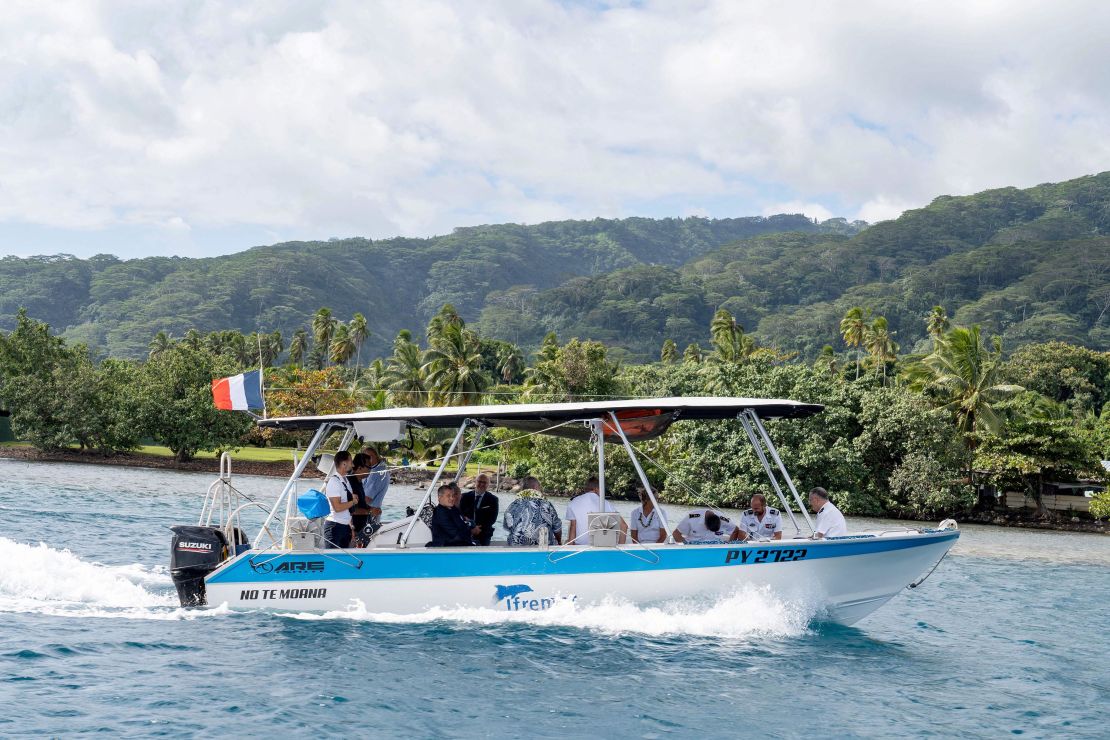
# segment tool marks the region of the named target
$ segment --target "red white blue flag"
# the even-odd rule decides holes
[[[212,392],[215,405],[218,409],[227,410],[237,410],[264,409],[262,390],[262,375],[260,369],[227,378],[212,380]]]

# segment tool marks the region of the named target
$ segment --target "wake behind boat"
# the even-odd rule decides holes
[[[596,402],[391,409],[339,415],[260,419],[259,425],[284,430],[316,430],[272,508],[239,497],[226,470],[210,490],[197,525],[176,527],[170,566],[183,605],[226,604],[233,608],[263,608],[321,612],[346,608],[358,603],[375,612],[416,615],[432,608],[476,607],[512,611],[542,611],[566,600],[582,604],[618,599],[638,604],[727,593],[745,585],[768,587],[783,596],[815,602],[834,621],[849,625],[863,618],[936,567],[960,536],[952,521],[936,529],[902,529],[819,539],[806,538],[790,503],[794,502],[811,534],[815,526],[763,422],[769,419],[798,419],[819,413],[824,407],[790,400],[692,397]],[[632,442],[658,437],[676,421],[695,422],[733,420],[742,427],[798,536],[791,540],[714,543],[622,543],[618,515],[605,512],[605,443],[622,444],[668,533],[674,527],[657,501]],[[509,428],[527,434],[549,434],[591,441],[598,458],[598,492],[602,510],[589,515],[588,544],[425,548],[431,537],[425,510],[451,459],[457,459],[459,476],[489,429]],[[318,522],[305,516],[296,506],[306,467],[332,436],[340,435],[337,450],[346,450],[355,439],[382,441],[400,439],[408,427],[458,429],[415,515],[379,528],[365,548],[323,549]],[[251,541],[242,530],[242,512],[252,506],[266,509],[266,520]],[[330,455],[318,461],[326,475],[330,470]]]

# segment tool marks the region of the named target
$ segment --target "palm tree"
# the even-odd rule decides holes
[[[465,405],[474,403],[489,385],[489,379],[481,369],[482,357],[477,335],[452,323],[445,323],[434,344],[425,354],[424,370],[429,386],[443,403],[454,405]]]
[[[702,348],[696,343],[691,343],[685,348],[683,355],[683,363],[699,364],[703,358]]]
[[[868,309],[866,313],[862,307],[852,307],[846,313],[840,324],[840,332],[847,347],[857,347],[856,377],[857,381],[859,376],[861,353],[860,349],[864,341],[867,328],[867,319],[871,313]]]
[[[424,369],[424,354],[417,345],[411,341],[411,333],[403,329],[394,341],[394,350],[381,376],[381,385],[390,392],[396,404],[406,406],[424,406],[426,399],[426,386]]]
[[[268,367],[279,357],[284,350],[284,340],[281,334],[280,330],[275,330],[265,338],[271,358],[267,364]]]
[[[183,342],[188,348],[195,350],[199,350],[203,343],[203,336],[199,331],[194,328],[190,328],[184,335]]]
[[[308,350],[308,336],[306,330],[302,328],[299,328],[295,331],[289,347],[289,363],[304,367],[303,363]]]
[[[742,363],[748,360],[756,349],[754,340],[744,333],[744,329],[738,323],[730,312],[723,308],[717,310],[711,323],[710,331],[715,350],[713,359],[720,362]]]
[[[448,326],[454,326],[460,329],[464,328],[465,324],[453,304],[447,303],[442,306],[440,310],[430,321],[426,331],[429,343],[433,342],[441,336]]]
[[[329,356],[332,362],[338,365],[345,365],[355,353],[356,349],[356,345],[347,324],[343,323],[338,323],[335,328],[331,339]]]
[[[995,403],[1012,394],[1024,390],[1021,386],[1002,383],[1001,339],[995,336],[990,349],[984,344],[978,324],[967,328],[956,327],[943,336],[935,351],[922,361],[932,374],[928,389],[940,398],[944,409],[952,413],[957,427],[966,437],[969,450],[974,448],[973,431],[999,432],[1004,422],[994,407]]]
[[[934,349],[945,333],[950,327],[950,323],[944,308],[938,305],[933,307],[926,319],[926,325],[927,333],[932,337]]]
[[[322,307],[315,314],[312,320],[312,326],[313,336],[316,346],[324,349],[324,360],[326,364],[328,354],[327,350],[331,345],[331,338],[337,322],[329,308]]]
[[[513,344],[507,343],[499,348],[497,357],[498,365],[498,371],[503,382],[510,383],[517,378],[523,373],[525,367],[523,354],[518,346]]]
[[[355,343],[356,349],[356,375],[360,366],[361,348],[364,342],[369,338],[370,334],[367,324],[367,320],[363,314],[356,312],[350,322],[349,327],[351,340]]]
[[[825,344],[815,361],[813,367],[817,370],[833,376],[839,375],[840,371],[839,361],[834,349],[831,345]]]
[[[880,316],[868,327],[865,333],[864,343],[868,352],[874,359],[876,363],[876,375],[881,369],[884,385],[886,380],[885,370],[887,362],[895,360],[897,356],[898,346],[888,329],[888,323],[885,317]]]
[[[173,339],[164,331],[159,331],[148,345],[149,348],[148,359],[155,359],[170,349],[173,345]]]
[[[677,359],[677,347],[674,341],[668,338],[663,343],[660,354],[660,361],[665,364],[673,364]]]

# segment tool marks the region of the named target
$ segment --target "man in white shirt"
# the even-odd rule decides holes
[[[690,512],[679,524],[673,533],[674,541],[681,543],[692,543],[730,540],[739,527],[717,510],[708,509]],[[740,539],[747,539],[742,531]]]
[[[781,514],[777,510],[766,505],[766,499],[763,494],[757,493],[751,497],[750,508],[744,512],[740,519],[739,529],[747,533],[748,539],[759,540],[782,540],[782,521]]]
[[[585,484],[583,492],[574,497],[569,503],[565,513],[564,520],[569,522],[568,536],[567,540],[568,544],[583,545],[589,544],[589,528],[588,517],[589,513],[610,512],[616,512],[608,500],[605,500],[603,509],[599,493],[599,480],[592,476]],[[622,516],[620,522],[622,543],[627,530],[627,525]]]
[[[845,518],[839,510],[829,499],[829,495],[825,489],[820,487],[814,487],[809,493],[809,504],[816,515],[814,539],[822,539],[830,537],[843,536],[847,535],[847,527]]]
[[[324,492],[331,506],[331,511],[326,518],[325,527],[325,548],[345,549],[350,546],[353,534],[351,509],[358,504],[358,499],[354,494],[347,477],[352,468],[352,459],[349,452],[342,450],[335,453],[333,470],[326,483]]]

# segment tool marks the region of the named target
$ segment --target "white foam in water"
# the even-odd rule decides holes
[[[714,600],[690,600],[667,602],[654,606],[641,606],[614,599],[599,604],[580,606],[570,601],[561,601],[551,608],[541,612],[509,612],[486,608],[434,608],[415,616],[370,612],[360,600],[347,609],[319,614],[308,613],[286,614],[282,616],[305,620],[346,619],[387,623],[423,623],[445,620],[482,624],[513,623],[580,628],[607,634],[644,634],[654,636],[680,634],[740,639],[758,635],[789,637],[803,634],[818,609],[804,603],[784,600],[765,587],[743,586],[733,593]]]
[[[119,617],[149,619],[179,619],[211,614],[229,613],[227,609],[187,610],[179,608],[176,596],[170,588],[171,581],[165,567],[151,568],[139,564],[108,566],[83,560],[67,550],[57,550],[43,543],[31,545],[0,537],[0,561],[5,565],[0,571],[0,612],[17,612],[76,617]]]

